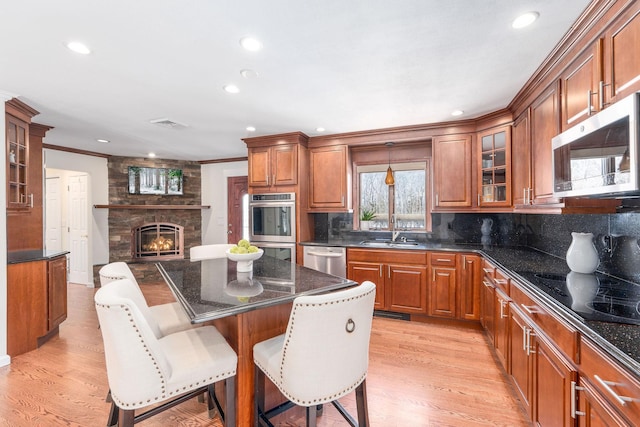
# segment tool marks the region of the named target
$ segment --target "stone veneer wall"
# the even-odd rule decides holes
[[[198,162],[161,159],[156,159],[121,157],[109,157],[108,163],[109,205],[201,205],[201,167]],[[186,258],[190,247],[201,244],[201,209],[110,209],[108,217],[109,235],[109,262],[122,261],[129,263],[137,279],[145,278],[149,273],[156,277],[155,272],[156,268],[153,262],[138,262],[132,263],[131,250],[131,229],[146,223],[157,222],[169,222],[184,226],[184,253]],[[128,166],[168,168],[183,169],[183,195],[141,195],[129,194],[128,189]]]

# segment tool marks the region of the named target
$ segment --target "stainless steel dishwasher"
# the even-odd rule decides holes
[[[304,266],[309,268],[340,277],[346,278],[346,249],[342,247],[316,246],[304,246],[304,260],[303,262]]]

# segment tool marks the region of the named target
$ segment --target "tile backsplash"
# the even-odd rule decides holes
[[[432,233],[414,235],[420,240],[433,241],[445,243],[461,243],[518,246],[529,246],[558,257],[564,258],[572,240],[571,232],[591,232],[594,236],[594,242],[600,258],[599,271],[640,284],[640,247],[638,243],[640,236],[640,213],[542,215],[544,214],[525,214],[439,213],[432,215]],[[340,214],[314,214],[315,226],[315,241],[326,242],[370,238],[367,232],[354,231],[352,214],[342,213]]]

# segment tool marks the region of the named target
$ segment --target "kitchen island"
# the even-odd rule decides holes
[[[293,300],[298,296],[325,293],[357,285],[353,281],[326,274],[268,256],[264,256],[253,262],[253,272],[237,272],[236,263],[225,258],[196,261],[168,261],[155,264],[165,280],[194,323],[212,322],[238,354],[236,397],[236,412],[237,426],[253,425],[254,366],[252,353],[254,344],[284,333],[286,329]],[[278,393],[270,393],[268,404],[282,400]]]

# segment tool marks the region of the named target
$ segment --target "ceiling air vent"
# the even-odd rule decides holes
[[[150,124],[154,124],[162,127],[174,129],[179,129],[187,127],[187,125],[171,120],[167,118],[162,118],[158,119],[150,120]]]

